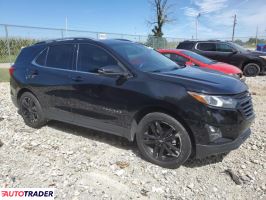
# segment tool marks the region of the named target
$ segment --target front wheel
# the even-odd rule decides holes
[[[249,77],[253,76],[257,76],[260,72],[260,66],[258,64],[254,63],[249,63],[245,65],[243,69],[243,72],[245,76]]]
[[[24,92],[20,98],[19,102],[19,106],[20,112],[24,120],[25,124],[33,128],[39,128],[43,126],[47,121],[44,115],[40,104],[38,100],[33,94],[29,92]]]
[[[178,122],[175,118],[163,113],[155,112],[145,115],[139,124],[137,132],[136,137],[138,147],[141,153],[145,159],[153,163],[166,168],[177,168],[187,160],[190,156],[192,147],[190,138],[187,132],[180,122]]]

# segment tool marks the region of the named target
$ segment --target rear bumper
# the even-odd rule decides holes
[[[248,129],[245,131],[234,140],[228,141],[223,143],[213,144],[204,145],[200,144],[196,144],[196,158],[203,158],[208,156],[211,155],[219,154],[231,151],[232,150],[239,148],[239,147],[250,135],[252,130]]]

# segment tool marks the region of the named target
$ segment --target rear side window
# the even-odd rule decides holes
[[[47,50],[46,48],[42,53],[41,51],[41,53],[36,60],[36,63],[43,66],[47,63],[44,62],[46,62]]]
[[[185,49],[189,50],[193,48],[194,44],[195,43],[189,42],[183,42],[179,43],[179,45],[177,47],[177,49]]]
[[[74,45],[70,44],[62,44],[64,45],[60,45],[50,46],[48,51],[46,63],[46,66],[49,67],[57,68],[62,69],[72,69],[72,67],[74,59]]]
[[[80,71],[96,73],[98,73],[98,69],[101,67],[107,66],[110,65],[118,65],[118,63],[114,58],[101,48],[94,45],[86,44],[80,44],[79,46],[78,57],[77,70]]]
[[[197,48],[198,49],[204,51],[216,51],[216,44],[214,43],[198,43]]]
[[[222,52],[233,52],[233,48],[230,46],[226,44],[222,43],[218,43],[217,46],[217,51]]]

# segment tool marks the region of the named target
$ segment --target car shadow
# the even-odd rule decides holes
[[[216,164],[222,162],[224,158],[227,154],[225,153],[226,154],[213,155],[205,158],[199,159],[193,158],[189,158],[183,165],[186,167],[193,168],[202,167],[207,165]]]
[[[48,126],[54,129],[65,132],[69,134],[70,134],[83,137],[89,139],[93,141],[102,142],[113,146],[124,150],[130,150],[137,156],[143,158],[140,153],[138,149],[135,141],[133,142],[128,141],[126,138],[121,137],[111,134],[110,134],[95,130],[74,125],[58,121],[49,121],[47,125]],[[225,156],[225,154],[220,154],[222,155],[216,155],[208,157],[203,159],[190,158],[182,165],[189,168],[195,168],[204,166],[221,162]]]
[[[135,154],[139,154],[136,146],[135,142],[131,142],[129,141],[125,138],[99,131],[87,128],[74,125],[58,121],[49,121],[47,125],[47,126],[57,130],[65,132],[72,135],[81,136],[85,138],[89,139],[93,141],[102,142],[116,147],[121,149],[128,150],[132,150]]]

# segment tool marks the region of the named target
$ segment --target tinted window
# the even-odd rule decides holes
[[[46,66],[51,67],[63,69],[71,69],[73,64],[74,52],[74,45],[68,44],[64,44],[66,45],[62,45],[50,46],[49,48],[47,57]]]
[[[182,65],[186,65],[185,64],[188,60],[188,59],[179,55],[175,54],[171,54],[170,57],[170,59],[177,63],[178,64],[184,66]]]
[[[80,44],[79,47],[78,62],[77,69],[80,71],[97,73],[99,68],[104,66],[113,65],[118,65],[118,62],[111,56],[105,51],[99,47],[92,45],[84,44]]]
[[[171,58],[171,54],[167,53],[163,53],[163,55],[170,59]]]
[[[182,53],[194,59],[204,63],[207,64],[212,64],[216,62],[208,58],[193,52],[189,51],[182,51]]]
[[[46,57],[47,53],[47,49],[45,49],[38,57],[36,61],[37,64],[41,65],[45,65]]]
[[[195,43],[189,42],[181,42],[183,43],[178,43],[180,44],[176,47],[179,49],[188,49],[188,50],[193,48],[194,44]]]
[[[134,43],[119,43],[114,45],[110,45],[110,48],[112,48],[129,63],[136,68],[142,71],[149,72],[156,72],[174,70],[178,68],[180,68],[177,64],[169,59],[165,56],[154,50],[153,49],[140,44]]]
[[[215,51],[216,50],[216,46],[215,43],[198,43],[197,48],[198,49],[204,51]]]
[[[222,43],[218,43],[217,46],[217,51],[224,52],[233,52],[233,48],[226,44]]]

